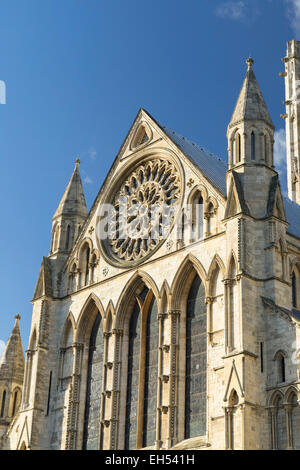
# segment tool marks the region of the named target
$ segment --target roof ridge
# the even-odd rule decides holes
[[[226,161],[217,155],[216,155],[208,150],[209,149],[199,146],[201,145],[184,136],[176,131],[167,126],[162,125],[161,127],[164,129],[167,129],[178,136],[179,137],[186,141],[187,141],[200,150],[217,159],[225,165],[227,166]]]

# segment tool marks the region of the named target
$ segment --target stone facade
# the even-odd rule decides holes
[[[78,162],[54,218],[50,255],[43,260],[34,296],[32,321],[23,386],[22,403],[12,423],[7,423],[1,441],[1,449],[46,449],[50,450],[101,449],[255,449],[300,448],[299,366],[300,336],[300,206],[282,197],[279,180],[273,161],[274,127],[253,71],[253,59],[247,59],[248,71],[228,129],[229,165],[155,121],[144,109],[140,110],[89,213],[86,209]],[[100,240],[99,229],[103,219],[99,211],[104,203],[111,203],[118,213],[121,207],[117,196],[127,196],[128,222],[135,223],[139,233],[146,229],[148,238],[119,235],[122,229],[109,217],[107,222],[114,234],[113,240]],[[156,222],[157,237],[152,236],[144,217],[152,203],[167,205],[170,229],[165,237],[160,215]],[[135,201],[140,202],[142,213],[136,214],[133,210]]]
[[[285,101],[286,109],[286,114],[282,116],[286,121],[287,149],[287,161],[288,183],[288,191],[290,199],[291,199],[299,204],[300,184],[299,175],[300,167],[300,121],[299,117],[300,113],[300,41],[293,40],[288,43],[287,50],[287,54],[283,61],[285,65],[285,72],[279,74],[285,78],[285,83],[286,97]]]

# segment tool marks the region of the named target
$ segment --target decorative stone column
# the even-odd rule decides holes
[[[164,373],[164,359],[170,348],[169,345],[164,344],[163,337],[164,327],[164,323],[168,315],[160,312],[157,317],[159,325],[159,354],[158,363],[157,400],[156,426],[156,437],[155,446],[156,450],[160,450],[163,443],[162,436],[162,404],[161,400],[163,389],[162,377]]]
[[[286,415],[286,422],[287,436],[288,446],[288,450],[292,450],[293,448],[293,444],[292,425],[292,406],[289,402],[289,404],[284,404],[284,407]]]
[[[172,310],[168,312],[168,317],[170,321],[170,358],[169,357],[170,362],[169,389],[169,419],[168,434],[166,443],[168,449],[172,447],[177,441],[178,436],[177,435],[176,418],[178,406],[178,399],[177,395],[178,381],[178,346],[179,340],[178,336],[180,316],[181,311],[177,310]]]
[[[28,349],[26,352],[26,359],[25,378],[23,392],[23,398],[22,400],[23,404],[23,408],[24,408],[28,407],[29,403],[30,387],[30,377],[32,373],[33,357],[33,356],[35,352],[34,350]]]
[[[225,344],[227,354],[231,352],[232,348],[232,342],[231,321],[231,292],[232,280],[230,279],[226,279],[224,280],[225,290],[225,320],[226,336],[225,334],[226,346]]]
[[[239,343],[238,347],[243,348],[244,346],[244,337],[243,318],[242,297],[242,284],[241,282],[242,278],[242,274],[237,274],[235,278],[236,284],[237,282],[238,302],[238,312],[234,313],[238,316],[239,326]]]
[[[66,443],[65,450],[77,450],[78,421],[79,407],[79,402],[80,386],[81,376],[82,354],[84,346],[82,343],[73,343],[72,347],[73,349],[73,368],[72,379],[69,391],[68,413],[67,422]]]
[[[206,305],[208,306],[207,309],[207,317],[208,321],[207,330],[209,342],[211,345],[212,341],[212,305],[214,301],[214,298],[212,297],[206,297],[205,300]]]
[[[119,419],[120,387],[121,360],[120,356],[121,348],[121,343],[123,335],[123,330],[119,329],[113,329],[112,332],[113,338],[113,342],[114,354],[112,386],[111,395],[111,407],[110,430],[110,450],[117,450],[118,446],[118,437]]]
[[[233,450],[232,435],[232,418],[233,408],[231,407],[226,407],[225,410],[225,441],[226,449],[229,450]]]
[[[271,446],[273,450],[276,450],[277,448],[277,436],[276,432],[277,426],[276,419],[277,421],[277,409],[275,406],[271,406],[269,409],[269,414],[271,422]]]
[[[109,414],[110,416],[110,409],[108,409],[108,401],[111,397],[111,390],[108,389],[108,379],[107,381],[108,369],[107,365],[108,363],[108,356],[109,340],[113,334],[110,332],[104,332],[103,335],[104,339],[103,354],[103,373],[102,388],[100,408],[100,436],[99,449],[102,450],[106,447],[105,436],[105,429],[106,415]]]

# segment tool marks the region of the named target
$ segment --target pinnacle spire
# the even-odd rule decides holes
[[[236,125],[242,121],[248,120],[253,121],[257,120],[264,121],[274,129],[274,126],[261,91],[254,72],[253,67],[254,61],[250,56],[246,62],[248,69],[233,113],[229,127],[230,128]]]
[[[0,381],[2,374],[12,379],[15,375],[21,376],[19,378],[23,378],[24,366],[24,356],[22,343],[19,325],[20,315],[15,315],[15,321],[14,326],[7,342],[4,350],[1,356],[0,363]]]
[[[75,168],[61,200],[57,208],[53,218],[64,215],[79,215],[83,217],[86,217],[88,213],[84,194],[79,168],[80,161],[79,158],[76,158],[75,163]]]

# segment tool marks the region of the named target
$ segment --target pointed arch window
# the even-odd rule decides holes
[[[228,314],[227,321],[227,345],[229,352],[237,348],[239,344],[239,333],[240,335],[239,326],[238,314],[239,296],[239,292],[236,277],[237,273],[237,269],[234,257],[232,257],[230,265],[229,274],[229,278],[227,282],[227,290],[226,294],[227,298],[227,310]]]
[[[197,193],[194,198],[192,204],[192,238],[191,236],[192,241],[194,241],[202,239],[204,235],[204,201],[201,193]]]
[[[145,124],[144,125],[142,124],[137,131],[135,135],[131,144],[131,148],[134,149],[144,144],[150,140],[151,136],[151,132],[149,127]]]
[[[236,135],[236,163],[240,163],[241,161],[241,137],[239,132],[237,132]]]
[[[215,213],[216,212],[214,206],[212,202],[211,201],[208,205],[208,208],[206,216],[207,216],[207,234],[210,235],[214,233],[216,228]]]
[[[0,417],[3,418],[4,416],[6,401],[6,390],[3,390],[2,396],[1,409],[0,413]]]
[[[293,272],[292,277],[292,306],[295,308],[297,308],[297,280],[295,272]]]
[[[89,265],[90,261],[90,250],[89,246],[86,250],[85,257],[85,285],[87,285],[89,281],[90,267]]]
[[[264,134],[264,159],[266,164],[269,164],[268,157],[268,138],[266,134]]]
[[[284,383],[286,380],[286,362],[285,358],[286,356],[284,352],[280,351],[279,350],[276,354],[274,359],[277,367],[277,383]]]
[[[206,333],[207,331],[206,318],[205,289],[200,277],[196,275],[190,288],[187,300],[186,327],[186,369],[185,392],[185,439],[205,435],[206,431],[206,356],[207,358]]]
[[[285,409],[283,404],[283,400],[280,396],[280,398],[278,398],[275,404],[276,408],[276,449],[279,450],[286,450],[287,448],[288,440],[287,433],[286,418],[286,414]]]
[[[13,418],[16,414],[19,408],[21,396],[21,393],[19,389],[15,389],[17,390],[14,390],[13,395],[12,410],[11,415]]]
[[[253,160],[253,162],[256,158],[256,140],[254,131],[252,131],[251,136],[251,160]]]
[[[156,436],[157,383],[158,367],[158,337],[157,302],[152,292],[146,286],[139,295],[137,295],[130,320],[129,329],[129,343],[128,362],[126,412],[125,429],[125,449],[137,449],[155,444]]]
[[[65,248],[67,250],[69,249],[70,241],[71,227],[69,224],[67,227],[66,237],[66,241]]]
[[[79,285],[82,287],[86,286],[89,284],[90,276],[90,247],[88,243],[85,243],[81,251],[80,260],[80,280]]]
[[[102,448],[100,423],[101,419],[100,413],[101,411],[101,400],[103,373],[103,351],[104,347],[102,321],[100,313],[98,312],[93,325],[90,337],[89,346],[87,382],[85,407],[84,420],[83,443],[83,450],[97,450]]]
[[[54,252],[56,252],[58,250],[59,246],[59,241],[60,227],[58,224],[55,229],[54,238]]]

